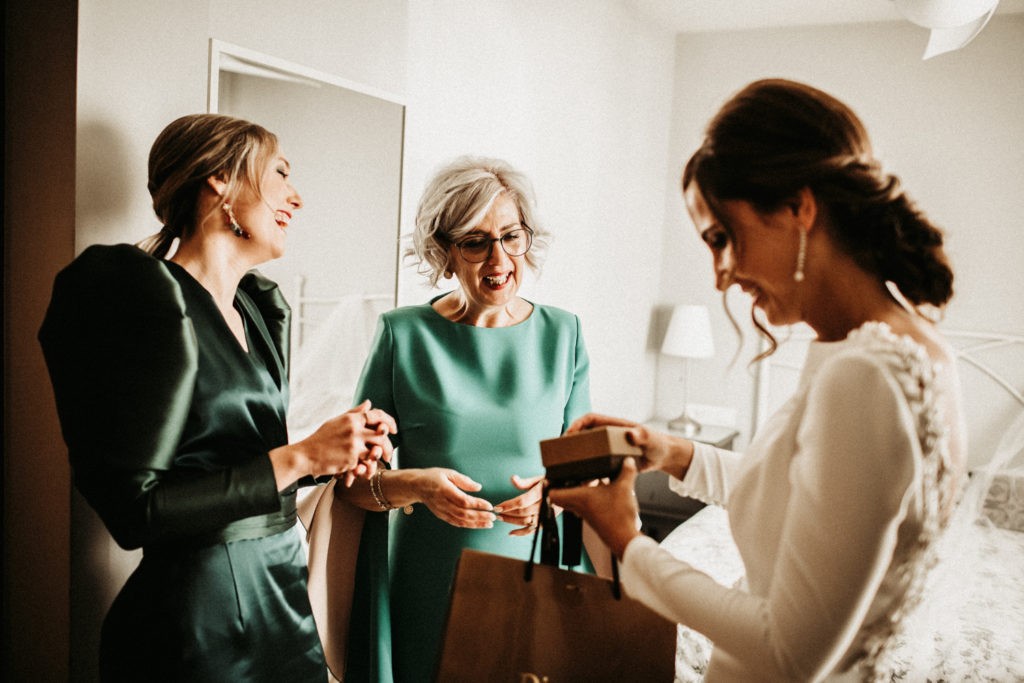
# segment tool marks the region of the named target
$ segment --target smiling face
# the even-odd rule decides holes
[[[801,321],[800,291],[793,277],[800,226],[792,207],[787,205],[768,213],[760,212],[749,202],[742,200],[727,200],[720,202],[720,218],[712,212],[695,181],[691,182],[684,194],[688,210],[699,235],[712,252],[717,289],[723,291],[734,283],[754,298],[754,305],[763,310],[772,325],[792,324]]]
[[[239,224],[251,237],[246,242],[247,247],[260,249],[260,262],[278,258],[285,252],[286,230],[294,214],[302,205],[301,197],[290,182],[290,164],[280,150],[276,150],[268,159],[261,170],[260,179],[260,197],[244,186],[232,206],[235,217]]]
[[[487,257],[480,263],[469,263],[462,255],[457,245],[449,246],[449,267],[458,279],[469,306],[475,311],[483,312],[504,307],[514,300],[521,284],[527,266],[525,255],[509,256],[497,242],[492,242]],[[503,237],[511,231],[522,228],[519,211],[515,201],[506,193],[501,193],[496,198],[480,223],[467,234],[459,238],[459,242],[478,238],[495,239]]]

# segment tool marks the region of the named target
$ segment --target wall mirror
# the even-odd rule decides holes
[[[308,435],[324,421],[351,406],[361,366],[367,354],[378,314],[394,306],[397,299],[398,258],[405,106],[397,97],[234,45],[211,40],[209,110],[252,120],[275,132],[292,167],[292,180],[305,202],[288,229],[286,256],[259,268],[279,284],[292,308],[291,397],[289,408],[289,434],[294,441]]]

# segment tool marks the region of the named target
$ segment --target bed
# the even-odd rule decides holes
[[[970,481],[953,522],[939,545],[939,563],[931,574],[922,606],[907,620],[906,628],[894,644],[895,681],[1024,681],[1024,394],[1024,336],[946,330],[945,335],[956,347],[964,393],[968,431]],[[662,547],[725,585],[735,585],[743,576],[743,566],[729,532],[727,510],[708,505],[668,534],[661,543]],[[801,330],[785,341],[779,352],[759,367],[752,426],[753,432],[791,391],[796,381],[810,335]],[[677,629],[676,682],[702,681],[713,644],[702,635],[681,625]]]

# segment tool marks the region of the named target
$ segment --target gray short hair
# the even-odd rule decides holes
[[[431,285],[435,285],[448,268],[450,246],[475,228],[490,209],[496,197],[505,191],[517,205],[521,222],[533,231],[533,246],[525,256],[527,264],[535,271],[539,272],[550,234],[540,224],[535,212],[535,201],[532,187],[525,176],[500,159],[466,156],[462,156],[450,162],[437,171],[423,192],[416,215],[412,246],[405,253],[406,258],[414,258],[418,264],[418,272],[428,277]]]

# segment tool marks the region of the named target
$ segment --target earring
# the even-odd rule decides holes
[[[802,282],[805,278],[805,273],[804,271],[806,258],[807,240],[807,229],[801,229],[799,233],[799,241],[796,268],[792,278],[796,282]]]
[[[242,228],[235,218],[230,204],[225,203],[221,206],[226,213],[229,221],[229,227],[234,233],[238,237],[245,239],[249,239],[250,235]]]

